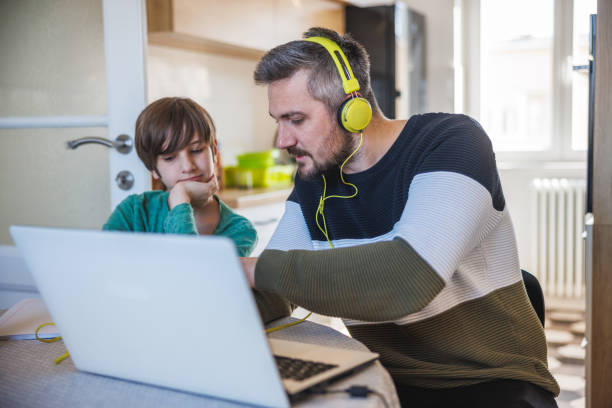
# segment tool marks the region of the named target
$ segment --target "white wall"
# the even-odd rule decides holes
[[[533,234],[532,226],[536,221],[532,213],[532,202],[530,194],[530,184],[534,178],[554,178],[585,179],[586,167],[583,163],[568,164],[564,163],[534,164],[530,166],[506,163],[498,163],[500,177],[507,207],[511,215],[517,238],[520,264],[522,268],[532,272],[536,271],[534,252],[536,243]]]

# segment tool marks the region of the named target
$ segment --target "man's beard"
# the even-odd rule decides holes
[[[301,178],[305,180],[312,180],[328,170],[335,167],[339,167],[354,150],[354,141],[350,132],[340,131],[338,136],[331,133],[320,150],[331,152],[331,157],[322,162],[316,162],[309,152],[293,147],[288,148],[287,152],[292,155],[299,156],[306,156],[310,157],[313,163],[312,168],[307,172],[303,171],[303,165],[298,164],[298,173]],[[340,146],[335,149],[335,139],[340,138]]]

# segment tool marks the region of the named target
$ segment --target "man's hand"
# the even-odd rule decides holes
[[[255,272],[255,268],[258,258],[254,257],[241,257],[240,259],[244,273],[246,278],[249,283],[250,287],[254,287]]]
[[[219,190],[217,178],[213,175],[207,182],[185,181],[178,182],[170,191],[168,198],[168,204],[170,209],[174,208],[177,205],[184,203],[189,203],[193,208],[201,207],[211,199],[213,194]]]

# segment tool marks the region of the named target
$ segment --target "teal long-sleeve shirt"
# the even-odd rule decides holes
[[[168,191],[150,191],[140,194],[130,195],[118,205],[104,225],[102,230],[112,230],[142,232],[182,234],[198,235],[192,207],[187,203],[180,204],[170,210],[167,203]],[[220,218],[213,235],[220,235],[228,237],[233,240],[237,248],[239,256],[248,256],[256,245],[257,239],[256,231],[248,219],[234,212],[217,197],[215,197],[219,204]]]

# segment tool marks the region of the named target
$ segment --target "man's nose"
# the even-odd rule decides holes
[[[279,149],[286,149],[295,145],[297,140],[291,135],[291,132],[286,129],[284,125],[280,124],[278,130],[278,135],[276,143],[276,147]]]

